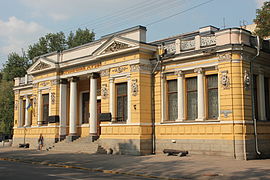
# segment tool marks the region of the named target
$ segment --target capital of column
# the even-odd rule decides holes
[[[67,84],[68,82],[68,80],[66,79],[60,79],[60,84]]]
[[[179,71],[175,71],[175,75],[177,75],[179,77],[183,77],[184,74],[182,70],[177,70]]]
[[[112,83],[114,83],[114,78],[109,78],[109,82]]]
[[[100,77],[100,74],[98,73],[94,73],[96,72],[92,73],[89,75],[90,80],[91,79],[96,79]]]
[[[71,82],[78,82],[79,81],[79,77],[75,76],[72,77],[68,80]]]
[[[203,69],[201,68],[196,68],[195,67],[194,72],[199,74],[203,74]]]

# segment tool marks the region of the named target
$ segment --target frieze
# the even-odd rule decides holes
[[[68,74],[74,73],[82,71],[86,71],[87,70],[99,68],[101,65],[101,63],[96,64],[87,66],[85,66],[81,67],[68,70],[63,72],[63,75]]]
[[[142,65],[138,64],[136,65],[131,65],[130,67],[130,71],[133,72],[138,72],[147,71],[148,72],[152,70],[151,66],[149,65],[144,65],[140,64]]]
[[[46,82],[42,82],[41,81],[40,86],[48,86],[49,84],[49,82],[45,81]]]
[[[33,70],[33,71],[37,71],[41,70],[52,67],[48,64],[41,61],[37,66],[36,64],[36,66]]]
[[[38,83],[34,83],[33,86],[33,88],[38,88]]]
[[[125,49],[131,47],[127,44],[123,43],[114,41],[110,46],[105,49],[102,53],[103,54],[115,52],[120,50]]]
[[[131,92],[133,96],[137,96],[138,94],[139,88],[138,90],[138,85],[137,81],[139,80],[135,79],[132,79],[131,84]]]
[[[221,54],[218,54],[219,60],[222,61],[230,61],[232,58],[232,54],[230,53],[225,53]]]
[[[56,80],[58,79],[54,80],[51,80],[51,85],[56,85],[60,83],[60,80]]]
[[[119,66],[115,68],[112,70],[112,72],[121,73],[128,69],[128,67],[124,66]]]
[[[101,87],[101,95],[102,99],[106,99],[108,96],[108,91],[107,84],[102,84]]]
[[[195,48],[195,40],[182,40],[180,46],[182,51],[183,50],[190,50]]]

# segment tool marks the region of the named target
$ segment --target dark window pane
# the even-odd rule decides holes
[[[211,119],[217,119],[218,117],[218,76],[216,75],[209,75],[211,76],[207,76],[208,95],[208,118]]]
[[[117,121],[126,121],[127,119],[127,83],[122,83],[120,84],[116,84],[117,98]]]
[[[198,110],[197,103],[197,77],[193,78],[189,78],[185,81],[187,81],[186,85],[187,83],[187,119],[190,120],[195,120],[197,117]]]
[[[48,123],[49,111],[49,94],[44,94],[43,96],[42,94],[43,102],[43,124],[47,124]]]
[[[177,80],[171,80],[169,81],[168,82],[168,90],[169,94],[171,92],[177,92]]]
[[[177,96],[177,93],[171,93],[173,94],[169,94],[168,101],[169,99],[169,104],[168,108],[169,114],[169,120],[176,120],[178,115],[178,107],[177,98],[178,100]]]
[[[83,93],[82,96],[82,122],[83,124],[88,123],[89,123],[89,93]]]
[[[265,94],[265,103],[266,117],[267,120],[270,120],[270,110],[269,97],[270,99],[269,94],[269,78],[265,78],[264,80]]]

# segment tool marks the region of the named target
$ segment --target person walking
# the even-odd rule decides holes
[[[42,150],[43,145],[44,143],[44,139],[41,133],[38,140],[38,150]]]

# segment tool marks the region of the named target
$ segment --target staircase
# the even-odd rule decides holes
[[[90,137],[83,137],[71,142],[66,140],[61,141],[57,143],[46,149],[49,151],[67,152],[72,153],[87,153],[91,154],[96,153],[105,154],[107,153],[105,149],[104,149],[99,145],[97,141],[93,142],[88,138]]]

